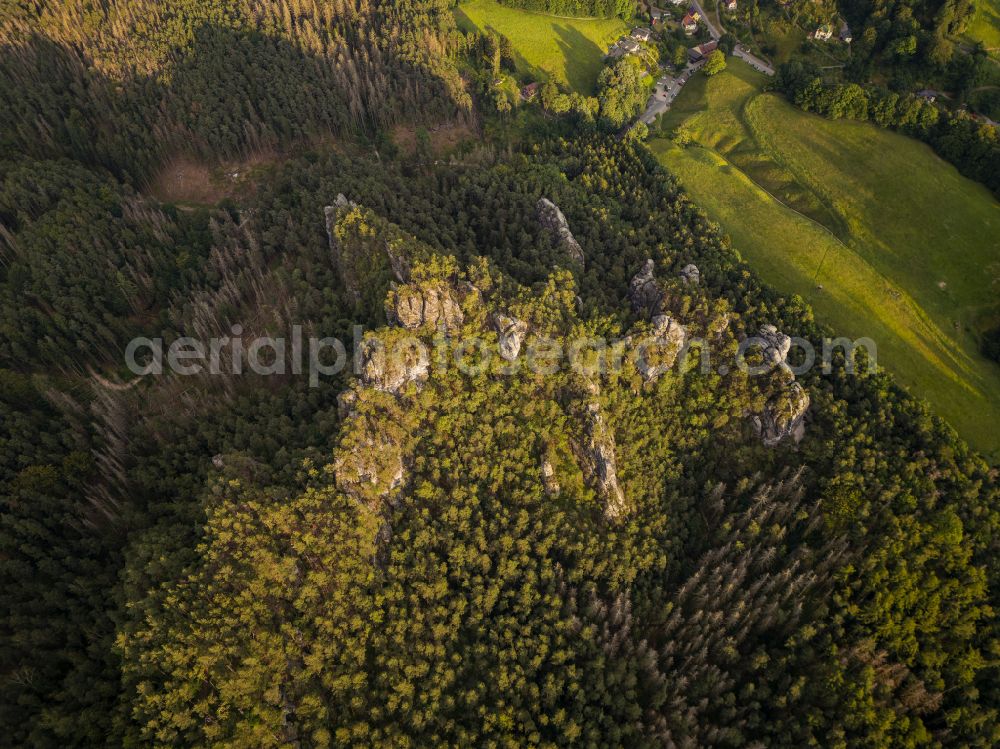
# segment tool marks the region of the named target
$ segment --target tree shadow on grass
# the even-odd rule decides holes
[[[515,67],[519,77],[523,82],[536,81],[545,81],[550,78],[551,74],[529,63],[516,48],[512,48]],[[454,12],[458,26],[463,30],[481,33],[491,33],[501,37],[505,35],[490,24],[481,26],[465,13],[460,6],[455,8]]]
[[[592,94],[596,88],[596,80],[606,51],[574,27],[562,24],[554,27],[558,40],[558,44],[564,58],[567,82],[573,90],[586,94]]]

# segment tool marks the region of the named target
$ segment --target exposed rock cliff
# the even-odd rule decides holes
[[[695,264],[688,264],[681,270],[680,275],[681,279],[687,284],[696,285],[700,284],[700,272],[698,268]]]
[[[361,297],[361,291],[360,280],[355,272],[355,268],[340,235],[337,228],[342,219],[352,210],[358,208],[357,204],[347,199],[341,192],[337,197],[335,203],[324,208],[325,223],[330,247],[333,254],[334,262],[344,286],[353,302],[358,303]]]
[[[642,347],[637,353],[636,365],[646,382],[655,381],[659,376],[675,365],[678,356],[683,349],[687,335],[685,327],[667,315],[661,314],[652,318],[652,338],[642,341]]]
[[[387,337],[367,337],[359,346],[359,375],[361,382],[378,390],[396,393],[409,382],[422,381],[428,376],[430,362],[428,349],[417,341],[413,341],[411,346],[405,341]]]
[[[541,467],[541,473],[546,492],[551,496],[557,496],[561,490],[560,484],[555,476],[555,471],[552,463],[547,460],[543,460]]]
[[[424,284],[407,284],[390,290],[385,304],[386,316],[390,324],[412,330],[428,328],[444,332],[452,332],[461,329],[464,319],[457,290],[444,284]]]
[[[754,417],[754,426],[766,446],[773,447],[791,436],[797,443],[804,435],[804,417],[810,405],[809,395],[798,382],[791,381],[768,401],[762,414]]]
[[[324,207],[325,222],[334,264],[352,302],[367,307],[375,300],[381,301],[391,282],[408,283],[411,279],[411,270],[414,264],[427,259],[434,254],[430,248],[370,211],[340,194],[333,205]]]
[[[783,333],[777,330],[774,325],[766,324],[760,327],[758,335],[765,343],[763,354],[766,363],[773,366],[784,364],[791,346],[791,338]]]
[[[491,321],[498,335],[500,355],[506,360],[511,361],[515,360],[519,354],[522,343],[527,331],[527,325],[522,321],[513,318],[501,313],[494,313],[491,317]]]
[[[607,518],[614,520],[626,514],[628,510],[626,498],[617,478],[617,464],[616,449],[613,431],[606,422],[599,404],[595,401],[588,404],[586,410],[588,435],[587,456],[593,465],[593,476],[598,492],[605,501],[604,513]]]
[[[379,509],[379,502],[404,483],[405,473],[402,450],[399,442],[378,433],[372,433],[362,444],[338,451],[334,464],[336,486],[342,491],[374,510]]]
[[[655,276],[655,262],[651,259],[647,259],[642,269],[634,275],[630,282],[628,296],[634,311],[654,317],[660,314],[661,305],[664,299],[664,293]]]
[[[564,215],[557,205],[545,198],[541,198],[537,204],[537,213],[540,224],[551,232],[556,237],[558,242],[573,261],[581,265],[585,263],[585,257],[582,249],[571,231]]]
[[[783,375],[776,380],[780,383],[778,388],[767,401],[762,413],[753,417],[754,428],[767,446],[775,446],[790,437],[796,442],[800,441],[804,435],[804,418],[810,404],[810,399],[806,390],[795,380],[795,376],[788,367],[786,361],[792,343],[791,338],[780,331],[774,325],[766,324],[759,328],[758,337],[763,340],[763,356],[765,364],[772,368],[779,368]]]

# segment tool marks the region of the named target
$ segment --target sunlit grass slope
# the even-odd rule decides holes
[[[965,32],[965,37],[971,40],[982,42],[994,57],[1000,57],[1000,0],[976,0],[975,5],[976,9],[974,17]]]
[[[553,79],[583,93],[592,94],[608,46],[629,29],[620,18],[591,20],[563,18],[509,8],[500,5],[492,0],[474,0],[458,5],[456,15],[459,26],[468,30],[476,29],[482,31],[491,29],[509,38],[515,51],[515,60],[519,71],[537,80]]]
[[[997,289],[991,283],[1000,273],[1000,206],[985,188],[965,178],[917,141],[861,123],[828,120],[802,112],[772,94],[759,94],[762,78],[741,63],[730,62],[730,70],[712,79],[695,79],[679,98],[664,127],[671,132],[682,129],[693,141],[684,149],[665,139],[655,140],[652,148],[692,195],[731,236],[735,247],[777,289],[802,295],[813,307],[818,318],[850,337],[869,336],[878,342],[879,362],[918,395],[926,398],[974,447],[996,455],[1000,447],[1000,368],[980,356],[973,333],[978,321],[998,304]]]

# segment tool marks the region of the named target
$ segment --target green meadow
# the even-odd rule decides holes
[[[728,71],[711,79],[696,75],[661,124],[664,133],[683,133],[686,147],[666,138],[653,139],[651,148],[701,206],[722,226],[741,255],[780,291],[799,294],[811,304],[818,319],[850,338],[868,336],[878,343],[878,362],[915,394],[925,398],[971,445],[995,458],[1000,452],[1000,367],[979,355],[975,333],[984,320],[997,314],[999,297],[994,280],[1000,277],[1000,205],[983,186],[966,179],[923,144],[865,123],[829,120],[800,111],[776,95],[760,93],[765,78],[742,63],[730,59]]]
[[[491,0],[473,0],[459,5],[455,12],[459,27],[465,30],[494,30],[510,39],[515,52],[515,62],[519,73],[534,80],[554,80],[584,94],[593,93],[606,51],[611,44],[628,29],[623,19],[574,19],[557,17],[504,7]]]
[[[1000,56],[1000,0],[976,0],[974,17],[965,32],[965,37],[974,41],[981,41],[994,57]]]

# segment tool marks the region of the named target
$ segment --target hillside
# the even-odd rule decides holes
[[[19,257],[4,281],[30,290],[38,309],[4,306],[2,319],[47,332],[44,346],[20,335],[3,355],[4,477],[9,487],[0,535],[5,557],[4,631],[36,633],[4,651],[5,669],[30,676],[29,688],[7,681],[2,718],[19,744],[53,744],[84,729],[125,745],[226,743],[276,746],[308,736],[310,745],[594,743],[655,747],[668,740],[715,746],[831,744],[842,734],[874,744],[926,739],[935,725],[986,747],[993,737],[988,710],[995,683],[980,648],[993,647],[988,612],[994,482],[985,466],[922,407],[863,366],[848,375],[843,355],[794,377],[782,367],[791,334],[819,340],[810,310],[763,287],[642,148],[596,137],[536,144],[526,153],[468,168],[416,171],[411,166],[316,152],[267,173],[236,219],[226,211],[173,212],[66,163],[25,163],[0,192],[0,213],[13,229]],[[146,376],[117,388],[118,349],[139,328],[168,337],[232,335],[239,320],[245,342],[263,333],[287,338],[294,325],[351,341],[351,323],[366,325],[353,367],[312,377],[254,371]],[[73,368],[81,339],[95,342],[76,390],[45,374],[45,362]],[[498,352],[484,364],[440,354],[441,334]],[[727,364],[747,335],[764,336],[754,376]],[[71,264],[53,241],[82,234],[104,238]],[[713,357],[708,371],[682,353],[687,339],[705,340]],[[28,213],[12,214],[15,198],[31,195],[41,174],[49,188]],[[183,275],[172,272],[170,247],[187,257]],[[896,676],[872,681],[873,662]],[[24,720],[44,710],[59,721]],[[859,716],[857,696],[874,704]]]
[[[626,24],[620,18],[598,19],[562,18],[503,6],[491,0],[474,0],[461,3],[454,9],[459,28],[482,31],[493,30],[510,39],[515,53],[515,61],[519,73],[531,80],[554,80],[582,94],[593,94],[604,55],[611,43],[628,30]]]
[[[733,238],[735,247],[781,290],[801,295],[840,334],[871,337],[879,344],[879,363],[925,398],[971,442],[989,453],[999,449],[994,425],[1000,416],[1000,370],[980,356],[975,333],[984,316],[996,310],[995,269],[1000,257],[1000,213],[1000,206],[984,188],[963,178],[921,144],[870,125],[824,119],[801,112],[772,95],[759,95],[760,76],[735,61],[728,72],[711,80],[692,81],[663,125],[688,133],[696,145],[681,149],[661,140],[652,146],[663,161]]]
[[[230,749],[512,748],[993,747],[1000,745],[1000,472],[861,350],[822,351],[828,329],[802,298],[769,285],[639,138],[622,138],[607,112],[644,93],[636,66],[622,61],[602,78],[602,101],[544,91],[515,114],[489,98],[500,81],[516,97],[509,46],[494,35],[458,32],[451,4],[413,0],[302,3],[297,0],[134,0],[82,3],[7,3],[0,17],[0,665],[0,745],[18,747],[216,747]],[[802,211],[838,229],[842,213],[795,170],[815,167],[792,147],[787,169],[737,146],[778,117],[751,77],[734,77],[726,95],[761,107],[689,115],[743,170],[753,166]],[[739,207],[787,217],[744,180]],[[811,233],[813,254],[834,252]]]
[[[975,0],[975,13],[972,20],[966,30],[964,35],[967,39],[982,43],[994,58],[1000,59],[1000,2],[996,0]]]

